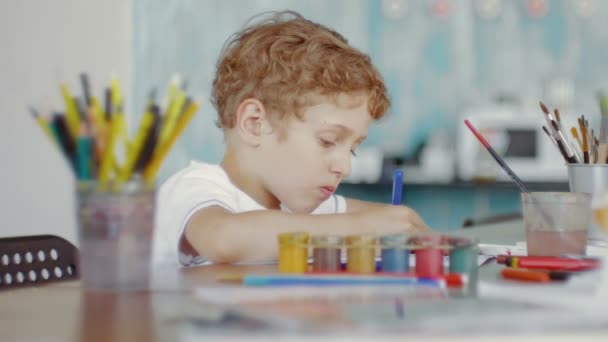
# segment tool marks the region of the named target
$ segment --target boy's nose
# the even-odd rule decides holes
[[[340,178],[345,178],[349,176],[351,172],[351,158],[349,153],[348,155],[344,156],[338,156],[332,161],[330,169],[331,172],[336,174],[340,176]]]

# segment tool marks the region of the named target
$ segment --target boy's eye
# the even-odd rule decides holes
[[[324,147],[332,147],[336,145],[336,143],[332,141],[325,139],[321,138],[320,140],[319,138],[320,144]]]

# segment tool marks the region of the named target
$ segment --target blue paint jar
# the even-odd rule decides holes
[[[380,269],[384,272],[409,272],[409,250],[407,246],[407,235],[403,234],[392,234],[383,236],[380,238],[381,248],[382,268]]]

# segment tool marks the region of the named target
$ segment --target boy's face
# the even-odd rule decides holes
[[[305,110],[302,121],[295,117],[288,119],[282,135],[278,129],[264,137],[259,160],[261,167],[264,171],[262,175],[265,189],[293,212],[310,213],[334,193],[342,179],[351,174],[351,159],[355,150],[365,139],[372,120],[367,107],[367,103],[363,98],[343,95],[332,101],[328,100],[309,107]]]

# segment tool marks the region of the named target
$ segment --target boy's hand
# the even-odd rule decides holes
[[[428,232],[430,229],[416,212],[410,208],[404,206],[386,205],[376,205],[354,213],[355,217],[356,230],[364,232],[371,232],[379,234],[402,233],[417,233]]]

